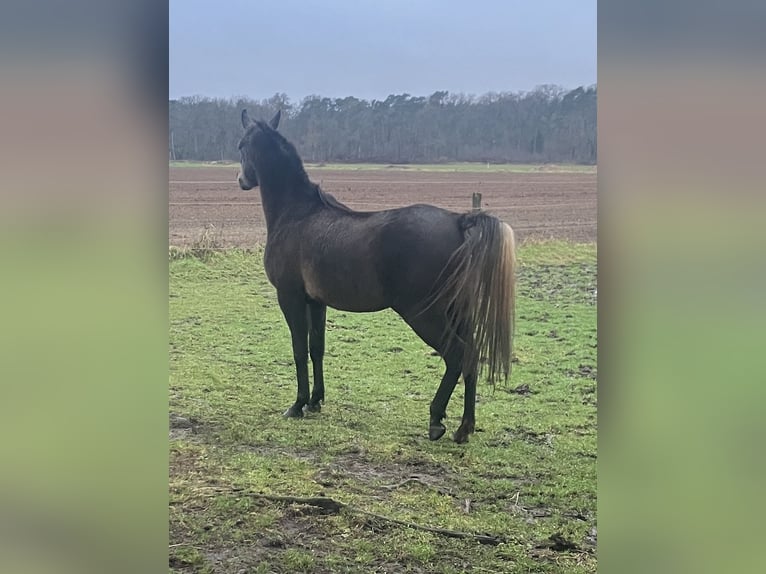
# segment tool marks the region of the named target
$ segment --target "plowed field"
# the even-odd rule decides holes
[[[344,203],[355,209],[366,211],[394,208],[416,203],[427,203],[457,211],[470,210],[472,192],[482,192],[482,207],[507,222],[515,229],[518,240],[551,238],[587,242],[596,241],[597,196],[596,173],[548,171],[541,167],[536,171],[525,172],[477,171],[420,171],[414,167],[410,169],[347,169],[307,168],[311,179]],[[206,228],[211,229],[215,240],[223,247],[247,247],[265,241],[266,230],[258,189],[248,192],[240,190],[236,182],[237,166],[216,166],[212,167],[171,167],[169,186],[169,240],[171,245],[188,245],[198,240]]]

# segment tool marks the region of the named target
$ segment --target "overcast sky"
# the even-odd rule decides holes
[[[214,97],[245,96],[256,99],[267,98],[278,92],[287,94],[293,102],[312,94],[331,97],[353,96],[366,99],[383,99],[394,92],[425,96],[438,90],[477,95],[492,91],[528,91],[541,84],[556,84],[568,88],[596,83],[596,0],[170,0],[170,66],[169,89],[171,98],[194,95]]]

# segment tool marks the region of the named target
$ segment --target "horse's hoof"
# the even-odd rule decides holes
[[[283,415],[286,418],[299,418],[303,417],[303,411],[301,407],[297,408],[294,404],[284,412]]]
[[[459,444],[463,444],[468,442],[469,434],[461,426],[453,435],[453,441]]]
[[[461,444],[468,443],[469,435],[474,432],[475,426],[473,422],[469,422],[463,421],[457,430],[453,435],[453,439],[456,443]]]
[[[437,425],[433,425],[429,427],[429,440],[434,441],[440,439],[446,431],[446,427],[442,424]]]
[[[315,403],[310,403],[308,404],[304,407],[307,412],[317,413],[321,412],[321,405],[320,401]]]

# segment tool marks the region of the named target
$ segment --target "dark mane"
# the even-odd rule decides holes
[[[335,197],[321,189],[319,185],[312,182],[309,178],[302,161],[294,145],[290,142],[278,131],[272,128],[265,121],[257,120],[253,124],[263,134],[267,136],[267,141],[261,140],[265,145],[269,144],[274,146],[274,152],[286,163],[281,168],[289,171],[296,178],[297,182],[301,184],[324,205],[345,212],[354,212],[351,208],[338,201]]]
[[[257,120],[255,124],[263,134],[268,134],[270,140],[268,141],[276,146],[287,165],[285,167],[293,172],[302,184],[305,184],[307,189],[312,191],[323,205],[346,212],[353,212],[353,210],[339,201],[332,195],[322,190],[319,185],[311,182],[305,169],[302,161],[294,145],[290,142],[278,131],[273,129],[265,121]]]
[[[333,195],[326,192],[321,189],[319,185],[311,183],[315,189],[321,202],[326,206],[340,210],[349,213],[354,211],[349,207],[337,200]]]
[[[286,139],[281,133],[274,129],[265,122],[260,120],[255,120],[253,129],[257,129],[262,138],[258,138],[261,150],[278,161],[274,164],[273,168],[290,173],[301,183],[306,184],[311,184],[300,157],[293,144]]]

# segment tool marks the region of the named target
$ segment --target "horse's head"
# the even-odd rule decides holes
[[[255,143],[256,138],[264,132],[275,131],[278,127],[281,116],[281,110],[277,111],[275,115],[268,124],[264,122],[251,120],[246,109],[242,109],[241,118],[242,124],[245,131],[243,136],[239,143],[240,161],[241,167],[238,177],[238,181],[239,185],[242,190],[250,190],[259,185],[256,170],[257,155]]]

